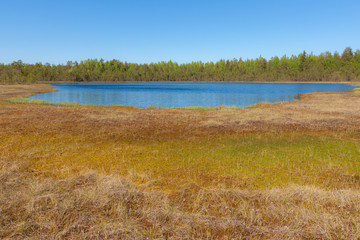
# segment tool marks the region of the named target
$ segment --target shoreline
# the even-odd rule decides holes
[[[254,108],[243,110],[222,109],[218,111],[178,111],[85,106],[63,107],[29,104],[12,104],[0,100],[0,149],[0,172],[2,193],[0,200],[5,203],[1,217],[6,224],[0,231],[1,237],[13,236],[43,238],[62,234],[69,228],[73,237],[83,238],[84,234],[113,233],[113,229],[119,232],[118,238],[124,238],[124,234],[134,233],[131,238],[139,238],[157,232],[160,239],[169,231],[180,239],[184,237],[184,227],[190,234],[194,231],[206,233],[210,227],[214,238],[222,239],[226,235],[235,238],[251,229],[252,233],[265,238],[273,238],[275,231],[277,239],[290,238],[316,238],[330,236],[352,239],[357,238],[360,219],[360,155],[360,91],[343,93],[311,93],[296,101],[267,104],[259,104]],[[52,91],[51,85],[0,86],[0,99],[13,95],[22,96],[38,92]],[[196,235],[187,234],[187,238],[205,238],[209,235]]]
[[[0,93],[0,101],[16,104],[35,104],[40,105],[63,106],[72,106],[95,107],[105,107],[109,108],[114,107],[119,107],[135,109],[151,109],[174,110],[208,110],[231,109],[237,109],[242,110],[256,107],[257,105],[266,104],[274,104],[279,103],[282,101],[273,103],[267,102],[259,102],[255,104],[247,106],[242,107],[234,106],[222,106],[222,105],[214,107],[194,106],[185,107],[181,108],[176,108],[156,106],[140,107],[136,107],[121,105],[110,105],[82,104],[70,102],[66,102],[54,103],[41,100],[31,100],[27,98],[38,94],[57,91],[56,86],[52,86],[52,84],[38,84],[16,84],[0,85],[0,91],[2,86],[13,86],[20,86],[24,87],[29,86],[41,86],[43,89],[27,93],[15,95],[8,98],[3,98]],[[289,101],[284,102],[290,102],[302,100],[304,96],[311,94],[320,94],[333,93],[331,92],[313,92],[309,93],[298,94],[296,99]],[[319,83],[317,82],[236,82],[239,83],[310,83],[308,84]],[[351,83],[345,82],[329,82],[329,84],[344,84],[349,85],[355,87],[360,86],[360,82],[356,82]],[[348,92],[336,92],[339,93],[349,93],[359,91],[360,88],[355,88]],[[180,82],[183,83],[218,83],[216,82]],[[175,83],[173,82],[152,82],[155,83]],[[149,82],[133,82],[136,83],[151,83]],[[88,83],[97,83],[95,82],[85,82]],[[100,83],[109,83],[107,82],[97,82]],[[221,83],[229,83],[227,82],[218,82]],[[74,84],[72,83],[63,83],[66,84]],[[319,82],[323,84],[326,82]]]
[[[115,83],[113,84],[120,83],[281,83],[295,83],[324,84],[347,84],[356,86],[360,86],[360,81],[344,81],[340,82],[328,81],[330,82],[322,81],[119,81],[115,82],[99,81],[93,81],[71,82],[61,81],[57,82],[43,81],[45,82],[37,83],[30,83],[30,85],[33,84],[68,84],[89,83]],[[13,85],[11,84],[2,84],[5,85]]]

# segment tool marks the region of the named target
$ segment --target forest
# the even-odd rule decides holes
[[[0,83],[4,84],[15,83],[64,82],[120,82],[143,81],[247,81],[260,81],[264,82],[269,81],[327,81],[331,82],[346,81],[360,81],[360,50],[353,51],[349,46],[341,53],[343,54],[326,52],[318,55],[310,54],[303,52],[298,55],[278,57],[273,57],[268,60],[262,57],[254,59],[245,59],[221,60],[217,62],[196,62],[180,64],[171,61],[146,64],[129,63],[116,60],[107,61],[95,59],[91,59],[78,62],[67,61],[67,64],[59,64],[57,65],[46,63],[25,64],[21,60],[6,64],[0,64]]]

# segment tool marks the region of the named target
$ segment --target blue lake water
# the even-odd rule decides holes
[[[54,84],[58,91],[34,95],[28,99],[36,99],[54,103],[62,103],[66,102],[107,106],[118,105],[138,107],[143,107],[154,106],[168,108],[179,108],[195,106],[207,107],[224,106],[237,106],[242,107],[252,105],[261,102],[268,102],[273,103],[283,101],[291,101],[296,99],[299,94],[315,92],[345,92],[355,88],[344,84],[325,84],[303,83],[86,83],[84,84]]]

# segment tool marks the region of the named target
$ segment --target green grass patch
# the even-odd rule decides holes
[[[115,174],[126,175],[135,173],[145,179],[141,181],[154,187],[169,189],[177,189],[185,184],[194,183],[198,185],[207,187],[223,185],[229,187],[238,187],[252,189],[285,186],[290,184],[313,185],[328,188],[360,188],[360,136],[356,134],[352,136],[341,136],[334,134],[330,136],[287,134],[273,135],[258,134],[246,136],[234,136],[162,141],[139,141],[125,142],[124,140],[104,139],[98,141],[75,137],[53,137],[25,136],[12,138],[12,144],[21,144],[25,150],[18,149],[15,157],[20,159],[24,156],[35,156],[33,163],[34,171],[60,177],[72,174],[87,169],[99,171],[108,174]]]
[[[135,108],[132,106],[126,106],[117,104],[110,106],[103,105],[97,104],[85,104],[66,102],[54,103],[42,100],[30,99],[22,97],[17,97],[19,98],[12,98],[4,100],[6,102],[20,104],[34,104],[41,105],[62,106],[84,106],[105,107],[124,107]],[[140,107],[143,109],[174,109],[195,110],[211,110],[232,109],[246,109],[250,107],[225,106],[209,107],[193,106],[182,108],[165,107],[161,106],[152,105],[145,107]],[[255,106],[250,106],[253,107]]]
[[[6,102],[20,104],[36,104],[43,105],[60,106],[80,106],[80,104],[78,103],[72,103],[68,102],[60,103],[53,103],[42,100],[31,99],[25,98],[21,98],[21,97],[19,98],[11,98],[4,101]]]

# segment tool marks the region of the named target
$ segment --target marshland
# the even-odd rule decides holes
[[[15,239],[63,238],[78,239],[112,239],[120,238],[133,239],[150,238],[189,239],[200,238],[223,239],[276,239],[311,238],[326,239],[356,239],[360,233],[360,92],[356,90],[342,93],[311,93],[303,95],[300,100],[270,104],[261,103],[246,109],[220,107],[208,110],[168,109],[142,109],[116,106],[110,107],[74,105],[61,106],[32,103],[14,103],[7,100],[55,90],[49,84],[34,84],[30,85],[0,85],[0,101],[1,217],[0,237]]]

